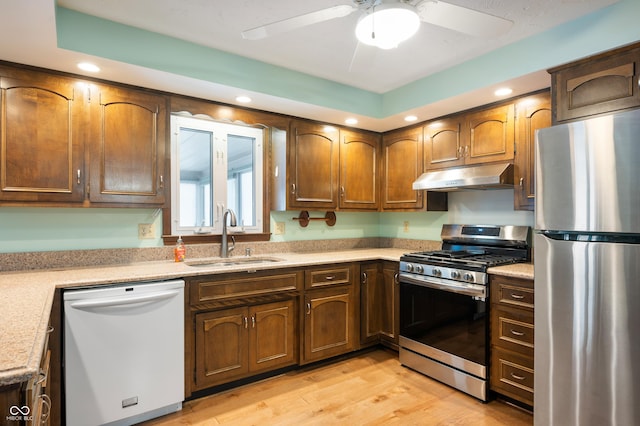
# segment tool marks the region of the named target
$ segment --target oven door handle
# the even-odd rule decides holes
[[[482,300],[486,300],[486,286],[476,284],[464,283],[459,283],[445,282],[436,278],[430,277],[428,280],[423,278],[416,278],[410,275],[401,273],[400,276],[400,282],[445,291],[474,297]]]

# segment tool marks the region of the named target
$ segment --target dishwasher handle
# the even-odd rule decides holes
[[[70,304],[70,307],[78,309],[87,309],[107,307],[117,307],[135,304],[153,302],[171,298],[179,294],[181,290],[171,290],[167,291],[157,292],[135,296],[129,296],[105,298],[100,299],[75,301]]]

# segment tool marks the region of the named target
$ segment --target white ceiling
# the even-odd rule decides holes
[[[354,33],[359,13],[306,27],[260,40],[243,40],[240,31],[338,4],[351,4],[350,0],[264,0],[58,0],[58,4],[70,9],[247,57],[377,93],[384,93],[514,42],[551,28],[616,2],[616,0],[448,0],[448,2],[505,18],[515,22],[508,33],[494,39],[481,39],[423,23],[418,34],[395,49],[385,51],[357,44]],[[0,19],[0,59],[77,73],[72,52],[56,48],[53,0],[22,0],[3,3]],[[105,61],[108,73],[99,77],[175,92],[179,86],[184,94],[191,94],[202,82],[179,77],[163,84],[162,73],[112,61]],[[341,122],[345,114],[269,96],[266,101],[257,99],[257,108],[304,116],[316,114],[319,119]],[[444,101],[440,112],[464,108],[486,103],[486,99],[471,100],[467,95],[461,105],[455,100]],[[382,130],[398,126],[390,118],[365,121],[360,127]],[[527,77],[531,88],[548,87],[546,72]],[[218,89],[218,100],[225,102],[232,94]]]

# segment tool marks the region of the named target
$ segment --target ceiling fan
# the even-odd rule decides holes
[[[314,24],[346,16],[357,11],[362,12],[355,32],[360,42],[385,49],[396,47],[398,43],[409,38],[418,30],[421,21],[477,37],[494,37],[506,33],[514,23],[509,20],[471,9],[436,0],[352,0],[353,5],[339,5],[274,22],[241,32],[243,38],[251,40],[263,39],[273,35],[286,32]]]

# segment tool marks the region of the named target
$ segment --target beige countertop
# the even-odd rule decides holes
[[[277,262],[223,266],[213,264],[209,266],[191,266],[187,264],[167,261],[145,262],[108,266],[4,273],[0,275],[0,386],[25,381],[38,371],[49,319],[55,289],[92,285],[103,285],[116,283],[158,280],[252,270],[259,270],[318,265],[345,262],[355,262],[380,259],[395,261],[408,250],[393,248],[365,249],[317,253],[278,253],[267,256],[254,256],[259,257],[278,258]],[[210,261],[221,261],[218,257]],[[239,259],[234,257],[229,260]]]
[[[531,263],[518,263],[520,264],[515,264],[493,267],[488,269],[488,273],[498,275],[520,278],[534,280],[534,265]]]
[[[45,270],[22,272],[11,272],[0,275],[0,386],[25,381],[37,372],[44,343],[55,289],[84,286],[103,285],[118,283],[158,280],[252,270],[261,270],[374,260],[385,260],[396,261],[408,250],[396,248],[380,248],[376,249],[358,249],[332,252],[310,253],[276,253],[272,255],[255,257],[277,258],[276,262],[219,266],[214,263],[210,265],[189,266],[188,262],[195,259],[187,259],[187,263],[177,263],[168,261],[146,262],[108,266]],[[516,264],[490,268],[489,273],[533,279],[533,264]],[[219,258],[197,260],[216,262]],[[229,260],[244,259],[241,257],[233,257]]]

